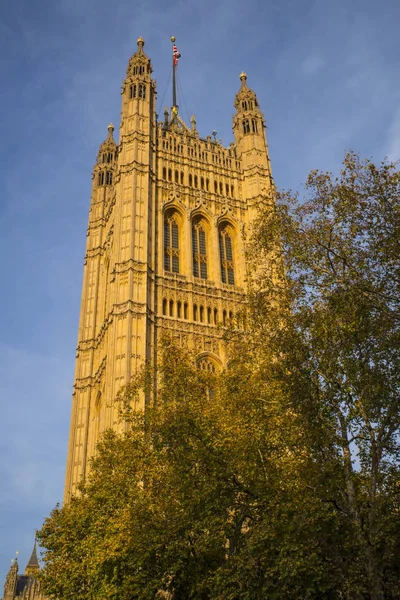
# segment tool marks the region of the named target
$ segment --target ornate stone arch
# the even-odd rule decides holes
[[[198,368],[210,374],[216,374],[222,371],[222,363],[220,359],[216,354],[206,351],[198,355],[196,359],[196,363]]]

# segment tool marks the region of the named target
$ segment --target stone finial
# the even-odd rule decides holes
[[[242,71],[239,76],[240,79],[242,83],[242,85],[243,87],[246,83],[247,79],[247,75],[246,73]]]
[[[191,127],[194,132],[196,129],[196,119],[194,115],[192,115],[190,120],[191,122]]]
[[[145,41],[143,37],[139,37],[137,40],[137,44],[139,48],[139,50],[142,50],[145,44]]]

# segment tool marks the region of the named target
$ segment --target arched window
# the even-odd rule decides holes
[[[141,98],[145,99],[146,97],[146,86],[143,84],[139,84],[138,89],[138,94],[139,98]]]
[[[112,173],[109,171],[107,171],[105,181],[106,185],[111,185],[112,183]]]
[[[196,304],[194,304],[193,307],[193,320],[196,321],[198,320],[198,308]]]
[[[99,186],[104,185],[104,172],[99,172],[98,177],[98,184]]]
[[[184,319],[188,319],[188,304],[186,301],[184,304]]]
[[[182,305],[181,301],[178,301],[177,304],[177,318],[182,318]]]
[[[255,119],[252,119],[252,129],[253,133],[257,133],[258,131],[257,127],[257,123]]]
[[[174,303],[172,299],[169,302],[169,316],[173,317],[174,315]]]
[[[210,374],[216,374],[218,370],[218,368],[216,364],[212,359],[207,356],[204,356],[197,360],[197,365],[200,370]]]
[[[211,324],[212,316],[212,311],[211,307],[208,307],[207,310],[207,320],[208,324]]]
[[[218,312],[217,308],[214,308],[214,324],[218,324]]]
[[[136,91],[137,89],[136,84],[134,84],[130,86],[130,97],[131,99],[136,97]]]
[[[204,307],[202,306],[200,306],[200,322],[204,322]]]
[[[246,120],[243,120],[243,133],[246,134],[250,133],[250,124],[248,119],[244,119]]]
[[[235,281],[234,274],[234,267],[232,245],[232,238],[229,230],[226,226],[225,228],[219,230],[219,238],[220,258],[221,270],[222,282],[234,285]]]
[[[163,167],[163,179],[166,180],[167,178],[167,171],[165,167]]]
[[[206,238],[206,234],[203,222],[200,220],[196,220],[192,226],[192,240],[193,262],[193,274],[195,277],[199,277],[203,279],[207,279],[207,257]]]
[[[164,270],[179,274],[179,230],[177,218],[175,214],[170,214],[164,216]]]
[[[164,297],[163,302],[163,306],[162,311],[164,316],[168,315],[167,314],[167,301]]]
[[[192,187],[192,176],[193,175],[189,174],[189,186]]]
[[[184,174],[181,170],[180,175],[180,182],[182,186],[184,182]]]
[[[176,169],[175,171],[175,182],[178,183],[179,183],[179,173]]]

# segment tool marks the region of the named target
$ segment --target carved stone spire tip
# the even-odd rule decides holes
[[[246,73],[242,71],[239,76],[239,77],[242,82],[242,84],[246,84],[245,83],[247,79],[247,75]]]
[[[145,41],[143,37],[139,37],[137,40],[137,44],[140,50],[141,49],[142,49],[145,43]]]

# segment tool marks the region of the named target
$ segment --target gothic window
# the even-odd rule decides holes
[[[198,320],[198,308],[196,304],[194,304],[193,307],[193,320],[196,321]]]
[[[218,193],[218,185],[216,181],[214,181],[214,189],[215,193]]]
[[[206,234],[203,222],[201,221],[197,221],[193,223],[192,230],[192,240],[193,262],[193,275],[203,279],[207,279],[207,262],[206,239]]]
[[[188,304],[186,301],[184,304],[184,319],[188,319]]]
[[[244,119],[246,120],[243,120],[243,133],[246,134],[250,133],[250,124],[248,119]]]
[[[98,185],[100,186],[104,184],[104,172],[99,172],[98,177]]]
[[[175,182],[178,183],[179,183],[179,173],[176,169],[175,171]]]
[[[166,215],[164,219],[164,270],[179,274],[179,230],[176,215],[172,214],[173,215]]]
[[[111,185],[112,183],[112,173],[109,171],[107,171],[105,181],[106,185]]]
[[[182,305],[181,301],[178,301],[177,304],[177,318],[182,318]]]
[[[196,174],[194,177],[194,187],[197,188],[198,186],[198,178]]]
[[[232,249],[232,238],[228,229],[224,228],[219,230],[219,238],[220,256],[221,270],[222,282],[232,285],[235,283],[234,274],[233,252]]]
[[[214,324],[218,324],[218,311],[215,307],[214,312]]]
[[[167,300],[165,299],[163,299],[163,305],[162,312],[165,317],[167,314]]]
[[[198,367],[200,370],[210,374],[216,374],[217,370],[217,368],[215,362],[208,357],[204,357],[199,360],[198,361]]]
[[[169,305],[169,316],[173,317],[174,315],[174,304],[173,300],[170,300]]]
[[[226,182],[225,186],[226,190],[226,196],[229,196],[229,186]]]
[[[209,179],[206,179],[206,190],[209,191]]]
[[[220,195],[223,195],[223,185],[221,181],[219,184],[219,187]]]
[[[223,310],[223,326],[225,327],[227,324],[227,314],[226,310]]]
[[[184,173],[182,172],[180,172],[180,182],[182,186],[184,182]]]
[[[171,181],[172,181],[172,170],[170,169],[168,169],[168,180]]]
[[[138,87],[138,94],[139,98],[145,99],[146,97],[146,86],[143,84],[139,84]]]
[[[249,101],[248,106],[249,106],[249,110],[252,110],[253,109],[253,105],[252,101]]]
[[[247,110],[247,105],[246,101],[242,101],[242,108],[245,110]]]
[[[192,187],[192,176],[193,175],[189,174],[189,186]]]
[[[137,92],[137,88],[136,84],[134,84],[130,86],[130,97],[131,99],[136,97]]]
[[[204,307],[202,306],[200,306],[200,322],[204,322]]]
[[[257,133],[257,123],[255,119],[252,119],[252,129],[253,133]]]
[[[166,180],[167,178],[167,172],[165,166],[163,169],[163,179]]]
[[[235,186],[231,185],[231,195],[233,198],[234,194],[234,187]]]
[[[211,324],[212,314],[212,310],[209,306],[207,309],[207,320],[208,324]]]

